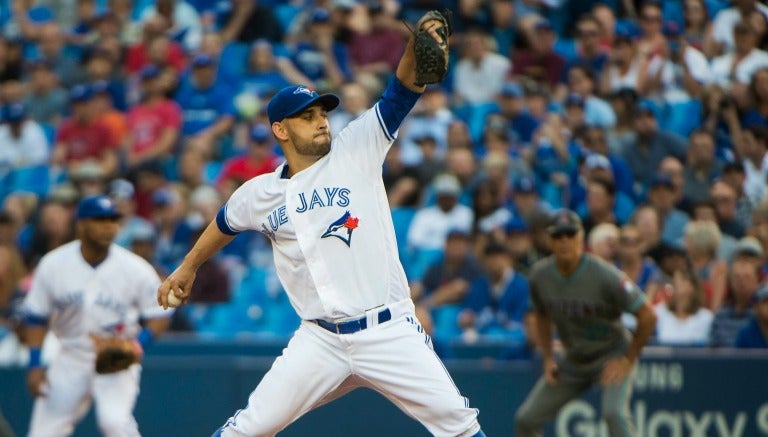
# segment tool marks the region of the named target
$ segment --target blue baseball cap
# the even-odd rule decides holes
[[[252,126],[249,133],[252,141],[261,142],[267,141],[270,137],[271,133],[272,133],[270,128],[264,124],[259,123]]]
[[[529,230],[527,225],[524,220],[518,217],[514,217],[508,221],[505,225],[505,230],[507,234],[520,233],[525,233]]]
[[[76,103],[88,101],[92,96],[92,90],[89,86],[85,85],[76,85],[72,87],[69,93],[69,97],[70,101]]]
[[[295,115],[302,111],[314,103],[320,103],[326,111],[330,111],[334,109],[339,105],[340,101],[339,97],[333,94],[325,94],[321,95],[306,86],[299,85],[286,87],[279,91],[270,101],[267,107],[267,111],[270,123],[278,122],[284,119]]]
[[[104,80],[94,81],[90,86],[93,93],[94,94],[108,94],[109,92],[109,88],[110,86],[108,81]]]
[[[315,24],[316,23],[325,23],[330,22],[331,16],[328,10],[323,8],[317,8],[313,13],[311,17],[311,23]]]
[[[584,98],[580,95],[576,93],[570,93],[566,98],[564,104],[565,107],[577,106],[582,108],[585,106],[585,102]]]
[[[17,123],[23,120],[26,116],[26,110],[23,104],[19,103],[13,103],[8,105],[3,108],[3,120],[9,123]]]
[[[554,31],[554,28],[552,24],[549,20],[545,19],[540,19],[535,25],[535,30],[538,31],[544,30],[547,31]]]
[[[160,68],[153,64],[149,64],[142,68],[139,74],[141,80],[149,80],[154,79],[160,76],[162,72]]]
[[[638,101],[636,108],[638,114],[651,114],[654,118],[658,118],[657,110],[658,110],[657,106],[653,103],[646,99]]]
[[[213,66],[215,62],[214,58],[207,54],[197,54],[192,60],[191,64],[193,68],[201,68]]]
[[[501,90],[500,95],[506,97],[521,97],[524,95],[524,91],[522,87],[518,84],[514,82],[508,82],[503,85]]]
[[[649,188],[652,189],[659,187],[664,187],[670,189],[674,189],[674,184],[671,178],[665,174],[659,173],[652,179],[650,185],[649,183]]]
[[[115,202],[110,197],[103,195],[95,195],[86,197],[80,201],[77,207],[76,218],[79,220],[83,219],[102,218],[120,218],[122,215],[116,208]]]
[[[536,184],[534,178],[529,176],[522,176],[514,182],[513,187],[513,191],[516,193],[536,193]]]

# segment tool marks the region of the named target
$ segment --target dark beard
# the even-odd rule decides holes
[[[297,138],[292,138],[296,152],[300,155],[307,156],[323,156],[330,152],[331,141],[330,136],[324,137],[321,141],[316,137],[308,141],[302,141]]]

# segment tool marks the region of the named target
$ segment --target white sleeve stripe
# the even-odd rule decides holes
[[[387,130],[387,128],[382,118],[381,114],[379,110],[379,104],[378,102],[375,106],[375,110],[377,118],[384,134],[388,141],[394,141],[394,137],[391,136]]]

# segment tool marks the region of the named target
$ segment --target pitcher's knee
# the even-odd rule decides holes
[[[98,426],[102,433],[106,437],[130,437],[139,436],[138,427],[135,420],[131,415],[127,416],[116,414],[112,414],[106,413],[97,418]]]

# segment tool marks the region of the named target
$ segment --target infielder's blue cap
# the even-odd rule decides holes
[[[104,218],[120,218],[121,214],[116,208],[115,202],[107,196],[103,195],[95,195],[86,197],[80,201],[77,208],[76,217],[79,221],[81,219]]]
[[[340,101],[339,97],[333,94],[325,94],[321,95],[306,86],[299,85],[284,88],[274,95],[267,107],[267,111],[270,123],[279,122],[286,118],[296,115],[311,105],[316,102],[321,104],[327,112],[334,109],[339,105]]]

